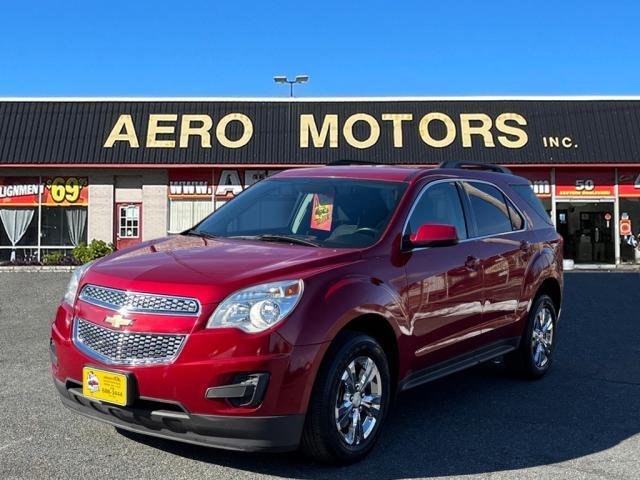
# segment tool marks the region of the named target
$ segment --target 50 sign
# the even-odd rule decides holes
[[[614,197],[615,174],[614,170],[595,169],[579,171],[567,169],[556,169],[556,197]]]
[[[84,205],[88,204],[88,179],[85,177],[54,177],[45,180],[45,189],[43,203],[47,205]]]
[[[595,186],[595,183],[593,179],[576,179],[575,184],[575,190],[578,191],[590,191],[594,190]]]

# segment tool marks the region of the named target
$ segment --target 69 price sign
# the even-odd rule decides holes
[[[43,204],[50,205],[88,205],[88,179],[85,177],[77,177],[73,176],[67,177],[61,177],[59,176],[46,179],[45,183],[44,200]]]

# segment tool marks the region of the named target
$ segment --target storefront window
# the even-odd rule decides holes
[[[576,264],[615,264],[615,231],[613,214],[615,210],[615,169],[555,169],[556,229],[564,239],[564,259],[573,260]]]
[[[640,264],[640,169],[634,168],[619,169],[618,174],[619,194],[620,198],[619,203],[620,218],[618,219],[619,223],[620,243],[620,259],[622,263]]]
[[[46,246],[77,246],[78,244],[87,242],[87,237],[86,226],[88,213],[86,207],[48,207],[42,206],[42,212],[41,235],[41,245]]]
[[[182,232],[192,227],[214,210],[213,195],[213,170],[177,170],[169,172],[169,188],[168,192],[169,208],[169,233],[174,234]]]
[[[622,263],[640,264],[640,198],[620,198],[620,254]]]
[[[4,206],[0,208],[0,221],[2,225],[2,231],[0,234],[0,248],[1,246],[0,257],[3,260],[14,260],[19,257],[24,258],[31,257],[34,251],[33,247],[37,247],[38,240],[37,227],[37,208],[19,207],[13,208]]]
[[[211,200],[170,200],[170,212],[169,233],[180,233],[194,226],[212,212],[214,205]]]
[[[87,241],[87,210],[88,198],[87,179],[75,177],[0,177],[0,261],[24,261],[42,258],[43,249],[63,251],[70,250],[80,243]]]
[[[614,208],[613,202],[604,202],[596,203],[575,201],[573,202],[559,202],[556,207],[557,211],[557,230],[564,239],[564,258],[573,260],[577,263],[615,263],[614,242],[614,230],[612,213]]]

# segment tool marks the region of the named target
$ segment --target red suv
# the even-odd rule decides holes
[[[562,241],[526,179],[511,175],[506,168],[450,163],[430,169],[346,165],[284,171],[258,183],[182,235],[149,241],[80,267],[72,277],[53,324],[50,343],[53,376],[64,405],[79,413],[130,431],[192,443],[237,450],[293,450],[299,446],[319,461],[337,463],[355,462],[369,452],[378,438],[396,393],[502,355],[508,366],[533,379],[543,376],[553,363],[556,324],[560,310],[562,286]]]

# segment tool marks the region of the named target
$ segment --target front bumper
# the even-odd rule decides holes
[[[82,415],[132,432],[199,445],[242,451],[288,451],[296,449],[300,440],[305,418],[304,414],[269,416],[236,416],[192,414],[185,411],[132,407],[121,407],[90,400],[82,395],[82,389],[54,378],[54,382],[63,403],[66,407]]]
[[[279,334],[249,335],[233,330],[206,330],[195,325],[179,355],[173,362],[154,365],[110,365],[90,356],[75,345],[72,336],[74,317],[77,313],[100,325],[105,313],[85,304],[79,314],[63,303],[58,310],[51,332],[51,365],[54,382],[64,405],[77,413],[133,432],[195,444],[233,450],[254,451],[286,451],[296,449],[301,437],[307,407],[317,369],[328,344],[291,346]],[[126,408],[83,397],[81,384],[85,365],[131,374],[134,395]],[[233,402],[227,388],[239,382],[238,376],[265,373],[268,383],[260,395],[261,401],[251,402],[246,406],[240,402]],[[175,324],[159,318],[155,328],[184,329],[178,317]],[[152,321],[144,317],[135,323],[145,329],[143,321]]]

